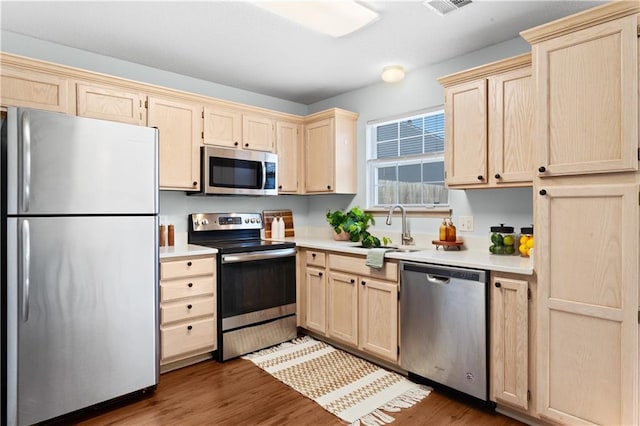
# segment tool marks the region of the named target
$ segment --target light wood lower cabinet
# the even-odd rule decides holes
[[[217,348],[215,310],[216,303],[215,286],[215,258],[211,256],[162,260],[160,267],[160,313],[161,371],[165,372],[178,366],[183,366],[201,359]]]
[[[304,322],[303,327],[335,341],[394,363],[398,362],[398,265],[394,262],[386,262],[384,267],[379,270],[368,267],[363,256],[352,256],[305,249],[306,266],[305,281],[301,287],[305,294]]]
[[[535,400],[535,314],[536,281],[534,276],[524,276],[502,273],[492,273],[490,285],[490,322],[491,326],[490,345],[491,399],[500,405],[504,404],[531,416],[537,416]]]

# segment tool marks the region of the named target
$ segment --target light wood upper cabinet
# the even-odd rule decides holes
[[[269,118],[251,114],[244,113],[242,117],[242,123],[243,129],[242,138],[243,142],[242,147],[244,149],[273,152],[275,148],[274,144],[275,136],[275,128],[274,121]]]
[[[300,159],[301,155],[300,132],[300,125],[296,123],[283,121],[276,121],[276,153],[278,156],[278,189],[279,193],[288,194],[294,194],[299,192],[300,186]]]
[[[200,153],[202,125],[202,107],[187,101],[183,102],[173,99],[167,99],[150,96],[148,100],[148,125],[159,129],[160,136],[159,141],[159,173],[160,189],[167,189],[193,191],[199,189],[200,181]]]
[[[274,144],[275,138],[275,128],[274,121],[270,118],[244,112],[242,110],[219,106],[207,105],[204,109],[204,131],[203,136],[204,144],[243,149],[273,152],[275,148]]]
[[[310,193],[342,193],[353,194],[357,192],[357,169],[356,156],[357,152],[356,125],[358,115],[347,111],[336,109],[332,109],[324,112],[312,115],[305,120],[304,155],[304,170],[305,192]]]
[[[139,125],[146,125],[146,110],[144,109],[145,95],[136,91],[127,91],[123,89],[103,86],[99,86],[85,83],[76,83],[76,89],[77,115],[80,116]]]
[[[596,16],[595,12],[588,13],[595,18],[591,22],[604,21],[596,25],[589,24],[573,25],[578,19],[567,20],[566,31],[553,28],[551,34],[544,26],[523,32],[523,37],[533,43],[532,50],[536,65],[537,95],[537,132],[536,142],[539,146],[536,165],[540,177],[626,171],[636,171],[638,166],[638,15],[634,14],[607,21]],[[619,2],[616,11],[635,8],[634,2]]]
[[[448,186],[465,185],[476,185],[483,184],[488,181],[487,154],[487,80],[483,80],[468,82],[445,89],[445,158],[446,182]]]
[[[638,424],[638,303],[639,215],[639,189],[637,184],[589,184],[544,186],[538,198],[535,257],[539,280],[538,315],[538,403],[541,416],[566,424]]]
[[[68,97],[71,83],[68,78],[53,74],[17,68],[3,63],[0,72],[0,105],[7,106],[25,107],[74,114],[70,107]]]
[[[529,408],[528,399],[530,389],[529,384],[529,319],[530,315],[529,306],[529,284],[527,280],[492,274],[491,285],[491,357],[491,377],[492,399],[500,403],[505,403],[525,411]]]
[[[242,115],[240,111],[227,108],[204,106],[204,144],[222,146],[224,147],[237,148],[241,146],[242,138]]]
[[[497,186],[508,183],[525,183],[530,185],[533,179],[534,171],[534,85],[531,67],[522,68],[488,77],[489,103],[488,113],[489,125],[488,129],[489,139],[489,182]]]
[[[531,73],[531,54],[524,54],[440,78],[439,82],[445,87],[445,179],[447,186],[455,188],[489,188],[505,186],[531,186],[533,175],[533,125],[534,91]]]

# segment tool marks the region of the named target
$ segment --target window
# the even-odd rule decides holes
[[[444,185],[444,110],[440,109],[419,115],[367,125],[368,160],[367,165],[368,176],[367,185],[369,207],[387,207],[393,204],[400,203],[406,206],[430,206],[448,205],[448,192]]]

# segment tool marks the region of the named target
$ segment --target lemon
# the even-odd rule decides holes
[[[534,247],[534,240],[535,239],[531,238],[526,242],[526,247],[529,248],[529,249]]]
[[[523,256],[527,256],[528,254],[528,250],[526,244],[525,242],[525,244],[521,244],[519,247],[519,251]]]
[[[529,237],[525,235],[521,236],[521,237],[519,241],[520,245],[526,244],[529,239]]]

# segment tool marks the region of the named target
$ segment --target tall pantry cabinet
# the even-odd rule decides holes
[[[536,87],[536,175],[534,179],[536,234],[535,265],[538,276],[537,394],[539,415],[545,420],[562,424],[639,424],[639,274],[640,198],[638,170],[639,68],[640,3],[620,0],[520,33],[532,46],[532,57]]]

